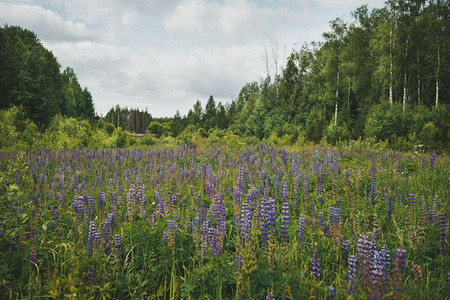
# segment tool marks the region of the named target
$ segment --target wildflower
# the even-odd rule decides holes
[[[387,207],[387,213],[388,219],[392,219],[393,208],[392,197],[389,193]]]
[[[87,253],[88,257],[91,257],[93,253],[95,239],[95,235],[97,228],[94,222],[95,221],[91,221],[89,227],[88,237],[87,244]]]
[[[321,261],[319,256],[317,250],[315,250],[314,255],[311,259],[312,261],[311,267],[313,276],[318,280],[320,279],[321,275]]]
[[[399,294],[401,294],[403,289],[403,272],[405,267],[406,257],[406,250],[401,249],[397,249],[394,255],[394,259],[395,265],[393,272],[393,284],[395,291],[394,290],[394,295]]]
[[[289,205],[287,199],[287,186],[285,182],[283,185],[283,199],[281,211],[281,216],[280,235],[281,241],[284,242],[289,243],[289,232],[290,216]]]
[[[298,239],[299,243],[303,243],[305,239],[304,235],[305,225],[305,218],[303,217],[299,217],[298,220]]]
[[[95,281],[95,268],[94,266],[90,266],[88,267],[88,271],[87,278],[88,276],[88,281],[93,282]]]
[[[445,255],[445,242],[447,234],[447,224],[446,217],[445,215],[441,215],[439,219],[440,227],[440,254]]]
[[[333,286],[329,286],[327,289],[328,293],[328,295],[330,298],[334,298],[336,294],[336,291],[334,287]]]
[[[349,295],[353,293],[356,289],[356,273],[357,269],[356,268],[356,259],[355,255],[350,255],[348,264],[347,279],[348,293]]]
[[[371,186],[370,197],[372,205],[375,205],[376,189],[376,174],[377,170],[376,165],[376,157],[374,153],[373,156],[372,160],[371,179]]]

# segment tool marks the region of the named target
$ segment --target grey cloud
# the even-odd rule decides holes
[[[65,20],[59,15],[53,11],[37,6],[25,4],[17,4],[0,2],[0,18],[3,23],[7,23],[10,25],[18,25],[34,31],[41,40],[52,41],[62,41],[93,40],[97,37],[82,23]]]

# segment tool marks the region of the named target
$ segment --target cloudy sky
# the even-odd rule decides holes
[[[304,42],[320,41],[322,33],[328,30],[328,22],[338,17],[350,22],[350,12],[364,3],[372,7],[383,7],[384,0],[196,0],[0,0],[0,24],[18,25],[34,31],[45,46],[54,53],[63,69],[68,66],[74,69],[82,86],[86,86],[92,93],[97,113],[104,115],[115,104],[148,110],[154,117],[173,116],[178,108],[182,115],[187,113],[198,98],[205,105],[209,95],[213,95],[216,101],[228,102],[235,98],[245,83],[258,80],[265,75],[264,50],[281,64],[286,56],[294,49],[299,49]]]

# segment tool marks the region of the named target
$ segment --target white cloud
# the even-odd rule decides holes
[[[338,0],[340,1],[332,0],[314,0],[313,2],[317,3],[319,6],[330,9],[337,8],[351,10],[353,10],[360,6],[364,4],[368,4],[370,8],[371,7],[382,7],[384,4],[385,0],[367,0],[362,3],[360,1],[350,0]]]
[[[307,18],[303,12],[295,11],[291,11],[286,8],[282,7],[271,8],[258,6],[255,2],[240,0],[226,1],[222,3],[203,0],[195,0],[181,3],[169,14],[166,17],[163,22],[165,28],[169,34],[173,34],[179,36],[198,37],[203,41],[210,43],[229,44],[241,43],[248,44],[257,41],[260,45],[262,41],[272,41],[278,38],[290,25],[300,24]]]
[[[6,23],[12,26],[19,24],[24,27],[33,31],[37,34],[39,39],[43,40],[52,41],[56,40],[60,41],[81,40],[86,40],[94,39],[95,35],[82,23],[65,20],[54,11],[37,6],[25,4],[16,4],[0,2],[0,19],[2,23]]]

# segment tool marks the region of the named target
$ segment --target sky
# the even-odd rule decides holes
[[[366,3],[371,8],[381,8],[385,0],[173,0],[0,0],[0,25],[17,25],[35,32],[43,45],[57,57],[63,71],[67,66],[73,68],[82,87],[87,87],[93,96],[96,113],[104,116],[116,103],[123,107],[145,109],[154,117],[171,117],[178,111],[184,116],[198,99],[204,106],[211,94],[217,102],[228,103],[237,97],[241,89],[246,83],[259,80],[266,75],[265,55],[269,58],[270,72],[275,72],[275,62],[281,67],[291,52],[306,43],[322,40],[322,33],[329,30],[329,22],[338,17],[346,21],[352,21],[350,12]]]

